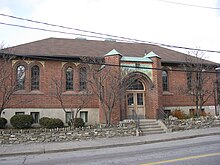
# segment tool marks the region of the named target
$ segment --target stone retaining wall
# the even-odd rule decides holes
[[[105,128],[100,126],[95,128],[88,127],[79,129],[75,129],[68,127],[69,128],[49,129],[38,128],[34,129],[25,129],[21,130],[15,129],[0,129],[0,144],[13,144],[28,143],[51,142],[57,142],[74,141],[87,140],[97,138],[101,138],[105,137],[109,138],[113,137],[134,136],[136,135],[136,127],[134,122],[130,121],[124,121],[126,122],[121,122],[119,126],[109,128]],[[204,128],[220,126],[220,117],[214,117],[210,116],[198,118],[194,118],[183,120],[179,120],[176,118],[171,116],[166,120],[164,122],[167,127],[173,131]]]
[[[112,137],[119,136],[117,137],[128,136],[135,136],[136,134],[136,129],[135,124],[128,124],[130,125],[123,126],[119,126],[108,128],[90,128],[90,127],[79,129],[75,129],[68,127],[69,128],[49,129],[40,129],[42,128],[34,129],[27,129],[23,130],[13,129],[1,129],[0,132],[0,144],[12,144],[27,143],[36,142],[34,143],[43,142],[56,142],[75,141],[84,140],[97,138],[108,137]]]
[[[169,119],[165,120],[164,122],[168,129],[172,130],[173,131],[187,130],[192,129],[207,128],[211,127],[215,127],[220,126],[220,116],[207,116],[203,117],[203,116],[199,118],[193,118],[182,120],[178,120],[176,117],[170,116]]]

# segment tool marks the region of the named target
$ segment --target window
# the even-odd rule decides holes
[[[168,75],[167,71],[163,70],[165,71],[162,71],[162,81],[163,91],[168,91]]]
[[[15,112],[15,115],[24,115],[26,113],[22,112]]]
[[[66,123],[70,122],[72,119],[72,113],[70,112],[66,112]]]
[[[66,90],[73,90],[73,69],[70,67],[68,67],[65,72],[66,72]]]
[[[33,123],[39,123],[39,112],[31,112],[31,116],[33,117],[34,121]]]
[[[128,95],[127,93],[127,97],[128,105],[133,105],[134,104],[134,100],[133,93],[129,93]]]
[[[39,90],[39,82],[40,70],[39,66],[36,65],[32,67],[31,70],[31,90]]]
[[[23,65],[19,65],[17,68],[16,73],[16,84],[17,90],[24,90],[25,86],[25,67]]]
[[[128,88],[128,90],[144,90],[144,86],[143,85],[139,80],[135,80]]]
[[[79,79],[80,83],[79,82],[80,85],[80,91],[86,90],[87,88],[87,71],[85,67],[81,67],[80,70],[80,81]]]
[[[88,111],[81,111],[80,114],[80,118],[82,118],[84,122],[88,122]]]
[[[137,93],[137,105],[143,105],[143,93]]]

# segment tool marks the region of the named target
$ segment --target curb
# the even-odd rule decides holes
[[[0,157],[18,156],[21,155],[33,155],[40,154],[51,153],[68,152],[74,151],[87,150],[95,149],[112,148],[118,147],[131,146],[137,145],[150,144],[162,142],[166,142],[179,140],[190,139],[200,137],[210,136],[215,135],[220,135],[220,132],[216,132],[214,133],[213,133],[197,135],[184,136],[175,138],[169,138],[157,140],[145,141],[136,142],[124,143],[119,144],[103,145],[99,146],[85,147],[81,147],[66,149],[58,149],[52,150],[54,149],[48,150],[47,150],[44,148],[43,150],[35,151],[25,152],[9,153],[1,154]]]

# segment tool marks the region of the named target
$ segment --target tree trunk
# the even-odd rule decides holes
[[[108,116],[107,114],[108,119],[108,123],[107,126],[109,127],[111,124],[111,110],[108,110],[108,114],[107,112]]]
[[[1,118],[2,111],[5,109],[1,107],[0,110],[0,116]]]

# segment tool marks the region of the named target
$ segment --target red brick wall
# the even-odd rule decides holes
[[[171,71],[170,69],[168,72],[169,90],[168,92],[163,92],[162,101],[162,103],[164,107],[169,106],[195,106],[195,102],[193,101],[193,97],[185,91],[187,88],[187,79],[186,72],[172,71],[172,69],[178,69],[177,67],[172,67]],[[213,88],[213,82],[215,81],[216,77],[215,73],[202,73],[205,74],[209,74],[206,76],[210,76],[209,80],[210,80],[205,87],[206,88],[208,89]],[[211,96],[205,104],[206,105],[214,105],[214,98],[212,97]]]
[[[52,80],[55,79],[60,80],[61,83],[62,78],[65,74],[63,70],[62,69],[61,62],[59,61],[45,61],[43,66],[36,62],[33,62],[39,65],[37,66],[40,66],[40,90],[38,91],[31,91],[30,88],[30,68],[33,64],[34,63],[28,64],[26,62],[26,73],[25,90],[20,91],[16,91],[8,107],[13,108],[60,108],[61,106],[58,100],[56,99],[55,94],[55,88],[54,84]],[[77,72],[74,72],[75,90],[72,92],[66,92],[64,91],[63,95],[65,107],[68,108],[73,107],[71,108],[75,108],[80,104],[80,100],[83,94],[78,91],[79,87],[76,82],[77,82],[78,78]],[[99,107],[98,106],[98,99],[92,95],[92,94],[88,96],[88,99],[91,100],[86,107],[95,108]],[[15,63],[14,67],[14,71],[17,70],[15,69],[17,65]]]

